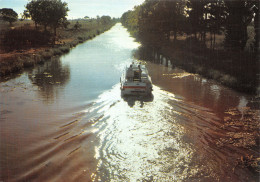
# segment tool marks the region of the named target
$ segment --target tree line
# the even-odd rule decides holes
[[[126,12],[122,15],[121,20],[122,24],[128,28],[133,35],[137,37],[140,41],[147,42],[168,40],[172,35],[176,41],[177,37],[184,34],[193,36],[197,40],[206,41],[206,34],[210,34],[211,45],[214,49],[216,35],[219,34],[224,33],[225,36],[224,43],[225,48],[236,50],[244,50],[248,39],[248,35],[247,28],[249,24],[253,24],[255,33],[253,49],[256,53],[259,48],[259,0],[146,0],[143,4],[135,7],[134,10]]]
[[[75,21],[67,21],[67,14],[69,10],[67,3],[60,0],[31,0],[25,5],[25,9],[21,16],[22,17],[21,21],[25,19],[31,19],[34,23],[35,27],[34,29],[29,26],[22,26],[14,28],[9,28],[4,30],[0,39],[0,46],[4,46],[5,50],[10,50],[14,48],[18,49],[19,48],[42,45],[53,44],[60,38],[60,35],[57,36],[57,28],[64,28],[68,30],[70,23],[75,22],[75,25],[69,30],[81,32],[78,30],[82,29],[82,31],[88,31],[93,28],[85,26],[91,26],[108,27],[114,23],[117,19],[113,19],[109,16],[99,16],[95,19],[91,19],[87,16],[84,17],[84,19],[78,19]],[[0,11],[0,20],[4,21],[9,22],[10,26],[16,21],[18,20],[18,15],[13,9],[9,8],[2,8]]]
[[[25,19],[30,19],[34,21],[36,29],[37,29],[38,25],[40,25],[44,27],[45,32],[47,31],[47,27],[53,29],[54,34],[56,37],[56,32],[57,28],[61,27],[65,27],[65,28],[70,24],[68,20],[67,19],[67,14],[69,10],[68,5],[66,2],[62,2],[61,0],[31,0],[26,4],[25,9],[22,15],[22,20]],[[14,22],[18,20],[18,15],[13,9],[9,8],[3,8],[1,9],[0,10],[0,20],[6,21],[10,23],[10,25]],[[97,16],[97,21],[105,25],[109,24],[113,21],[115,21],[115,19],[112,20],[110,16],[103,16],[101,17]],[[75,25],[77,29],[80,28],[80,24],[78,23]],[[89,17],[85,15],[84,19],[89,19]]]
[[[54,31],[54,35],[56,35],[56,29],[59,27],[68,25],[68,22],[66,17],[67,15],[68,10],[69,11],[67,3],[60,0],[32,0],[26,4],[24,12],[23,12],[21,20],[26,19],[30,19],[34,21],[36,29],[38,25],[40,25],[44,26],[44,30],[47,31],[47,27],[51,27]],[[1,9],[0,10],[0,20],[9,22],[11,26],[13,24],[12,23],[18,20],[18,15],[13,9],[9,8],[3,8]]]

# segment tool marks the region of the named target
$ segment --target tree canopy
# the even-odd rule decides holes
[[[35,23],[35,24],[39,24],[44,26],[46,31],[46,27],[49,26],[53,28],[55,36],[56,34],[56,30],[59,26],[63,25],[63,22],[67,20],[66,17],[69,10],[67,6],[67,3],[60,0],[32,0],[26,5],[26,9],[23,15],[27,18],[31,18]]]
[[[259,0],[236,0],[232,1],[228,0],[176,0],[172,1],[158,0],[146,0],[142,5],[138,6],[132,11],[125,12],[122,16],[121,19],[122,24],[128,28],[140,41],[155,42],[168,40],[171,34],[176,40],[178,35],[186,34],[189,35],[194,35],[195,39],[199,39],[205,42],[207,33],[211,34],[211,45],[215,43],[215,34],[225,33],[225,40],[224,42],[226,47],[232,49],[238,49],[243,50],[248,39],[247,30],[248,25],[253,21],[254,23],[254,29],[256,33],[255,40],[255,50],[257,50],[259,46]],[[214,42],[212,37],[212,35],[214,38]]]
[[[109,24],[111,21],[111,17],[109,16],[102,16],[101,19],[102,24]]]
[[[7,8],[3,8],[1,9],[0,10],[0,19],[4,21],[6,21],[10,23],[10,26],[13,22],[17,21],[18,17],[18,15],[13,9]]]
[[[252,1],[230,1],[226,0],[225,2],[228,13],[226,21],[226,26],[225,24],[226,29],[225,46],[229,48],[231,47],[235,49],[239,49],[243,50],[245,46],[248,39],[247,27],[251,22],[253,18],[253,13],[252,8],[254,4]]]

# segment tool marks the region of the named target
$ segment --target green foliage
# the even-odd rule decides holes
[[[61,0],[32,0],[26,5],[26,9],[24,13],[24,17],[29,18],[29,17],[37,24],[43,25],[45,28],[48,26],[52,27],[54,29],[54,33],[56,36],[56,28],[63,25],[63,23],[67,21],[66,20],[67,13],[69,10],[66,2],[61,2]]]
[[[70,24],[70,23],[66,18],[63,22],[62,20],[62,27],[66,28],[67,29]]]
[[[102,16],[101,19],[101,23],[103,24],[107,24],[111,23],[111,17],[109,16]]]
[[[202,0],[197,0],[199,1],[188,1],[187,4],[187,8],[189,9],[188,14],[188,23],[190,24],[190,28],[191,32],[189,33],[193,33],[195,36],[196,38],[197,33],[203,31],[201,30],[205,29],[206,25],[204,14],[206,10],[205,11],[206,2]]]
[[[6,21],[10,23],[10,26],[13,22],[17,21],[18,17],[18,15],[13,9],[7,8],[3,8],[1,9],[0,10],[0,19],[4,21]]]
[[[49,44],[51,41],[51,36],[49,32],[41,32],[37,30],[20,28],[21,29],[15,29],[7,31],[4,35],[3,42],[5,46],[8,50],[8,48],[14,49],[14,48],[18,49],[20,48],[24,48],[28,46],[30,47],[34,46],[45,45]]]
[[[136,37],[138,36],[139,26],[138,27],[139,23],[139,14],[141,9],[140,9],[141,7],[140,6],[136,6],[134,10],[135,11],[129,11],[123,14],[121,18],[121,21],[124,26],[127,27],[131,34],[132,35]]]
[[[83,26],[77,21],[74,26],[75,31],[76,30],[77,30],[81,29],[79,28]]]
[[[225,19],[227,15],[226,8],[223,0],[213,0],[208,6],[208,11],[207,9],[208,15],[208,23],[209,31],[211,32],[218,33],[222,32],[224,27],[223,26],[225,22]]]
[[[146,0],[142,5],[138,6],[132,11],[128,11],[123,14],[121,18],[122,24],[127,27],[131,34],[141,41],[151,44],[157,44],[158,42],[167,41],[172,34],[176,40],[178,35],[182,35],[185,33],[188,35],[193,34],[196,39],[201,40],[205,45],[206,39],[206,34],[210,32],[211,47],[214,49],[216,35],[225,32],[225,46],[229,48],[243,50],[248,40],[247,28],[254,18],[255,39],[254,48],[255,51],[259,49],[259,0],[241,0],[237,1],[223,0],[176,0],[172,1],[168,0]]]
[[[185,1],[183,0],[170,1],[156,0],[157,1],[151,0],[147,0],[140,6],[136,6],[134,11],[129,11],[123,14],[121,21],[123,25],[127,27],[134,36],[138,36],[139,39],[143,39],[145,41],[151,41],[155,42],[167,39],[169,39],[171,33],[173,32],[174,37],[177,38],[177,33],[182,33],[185,25],[183,22],[185,22],[184,10],[185,6]]]

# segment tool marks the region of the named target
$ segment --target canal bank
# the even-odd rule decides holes
[[[51,59],[52,57],[59,56],[63,55],[69,52],[71,49],[79,44],[92,39],[108,30],[116,24],[112,22],[110,25],[106,25],[98,26],[95,28],[90,30],[88,29],[69,30],[61,29],[57,32],[60,32],[59,40],[54,43],[56,44],[45,46],[47,45],[28,48],[24,49],[14,50],[10,52],[1,51],[0,58],[0,78],[3,79],[4,77],[8,79],[7,75],[10,75],[21,71],[25,68],[29,68],[34,66],[38,64],[42,64],[46,61]],[[71,32],[73,33],[66,33]]]
[[[259,61],[256,60],[255,55],[242,52],[230,52],[222,50],[210,50],[202,45],[197,41],[188,40],[186,41],[158,42],[158,44],[156,45],[143,44],[143,46],[136,55],[138,59],[147,59],[154,60],[158,62],[165,62],[165,66],[176,66],[190,73],[198,74],[208,79],[213,79],[226,86],[241,92],[260,96],[259,64]]]

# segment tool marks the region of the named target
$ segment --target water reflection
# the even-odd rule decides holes
[[[94,127],[102,128],[98,134],[100,141],[100,145],[97,151],[99,154],[98,160],[100,160],[97,170],[97,177],[92,181],[171,181],[183,179],[187,177],[186,168],[191,165],[191,160],[194,154],[190,145],[180,143],[184,131],[182,126],[178,122],[179,119],[183,118],[182,113],[183,109],[177,106],[180,102],[174,95],[161,90],[154,85],[154,97],[128,96],[119,100],[115,97],[109,102],[110,107],[105,110],[103,123],[105,123],[107,127],[97,125]],[[106,94],[112,95],[114,93],[119,93],[119,85]],[[100,99],[107,98],[105,93]],[[196,169],[193,170],[189,175],[195,173]],[[179,170],[180,167],[184,170]]]
[[[154,98],[153,94],[147,96],[135,95],[130,95],[122,96],[123,100],[128,103],[129,106],[132,107],[136,104],[138,104],[141,108],[145,105],[143,104],[147,102],[152,102]]]
[[[245,118],[244,117],[244,114],[247,109],[247,107],[246,107],[248,103],[248,100],[243,96],[242,95],[239,99],[239,102],[238,109],[241,113],[242,114],[241,119]]]
[[[170,60],[170,59],[161,55],[159,50],[155,48],[148,47],[142,46],[135,53],[135,57],[142,60],[147,61],[147,68],[149,69],[149,73],[152,79],[154,84],[183,98],[187,100],[196,104],[204,107],[213,109],[217,113],[219,117],[223,118],[223,113],[230,107],[238,107],[239,101],[238,96],[232,96],[232,90],[218,84],[212,80],[207,80],[198,75],[190,73],[176,67],[175,68],[174,60]]]
[[[56,59],[51,60],[40,66],[39,66],[33,70],[28,75],[28,76],[32,83],[38,86],[38,90],[41,96],[45,98],[48,102],[53,101],[54,97],[57,97],[61,89],[56,89],[57,87],[64,86],[69,81],[70,77],[70,70],[69,65],[63,65],[60,59],[58,58],[54,58]]]

